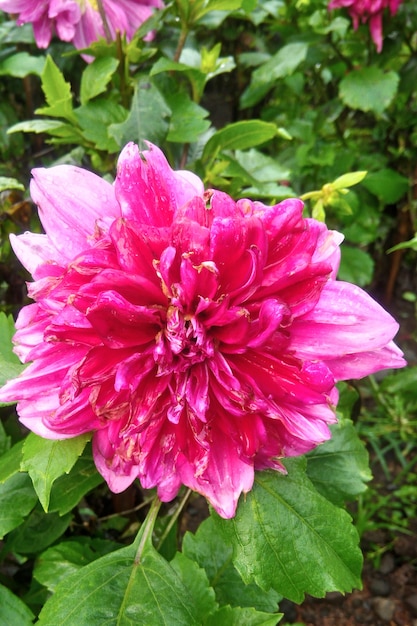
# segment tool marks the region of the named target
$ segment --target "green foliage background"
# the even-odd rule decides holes
[[[118,153],[127,141],[152,141],[160,146],[174,167],[193,170],[210,186],[223,189],[235,198],[250,197],[270,204],[295,195],[305,198],[306,213],[345,233],[340,277],[383,293],[381,275],[388,275],[385,296],[390,299],[401,262],[411,280],[403,289],[409,312],[415,304],[415,233],[417,229],[415,180],[416,166],[417,5],[405,0],[396,16],[384,22],[384,51],[377,55],[366,24],[354,31],[346,11],[328,12],[325,0],[192,0],[174,0],[141,27],[133,41],[97,42],[88,52],[96,58],[87,66],[70,45],[54,41],[46,52],[36,49],[30,25],[19,28],[4,15],[0,25],[0,255],[0,385],[23,368],[11,349],[13,317],[25,302],[24,281],[27,277],[12,256],[8,236],[28,229],[40,233],[40,225],[27,193],[31,167],[65,162],[87,167],[113,180]],[[88,437],[52,442],[21,433],[12,406],[2,407],[0,435],[0,623],[27,625],[38,617],[40,625],[137,624],[275,625],[280,619],[279,602],[285,597],[300,603],[306,593],[320,597],[332,589],[347,592],[362,585],[359,538],[345,504],[359,497],[357,524],[362,532],[370,523],[366,508],[366,484],[371,477],[364,440],[384,462],[381,440],[395,447],[404,468],[415,460],[416,387],[415,367],[359,391],[376,402],[364,421],[355,424],[351,417],[359,397],[357,390],[342,385],[338,424],[333,429],[333,439],[306,457],[287,461],[288,476],[267,472],[258,475],[253,491],[242,500],[234,520],[221,520],[212,510],[195,532],[184,532],[179,520],[190,496],[185,490],[169,509],[159,510],[152,493],[144,493],[135,511],[112,509],[109,494],[94,467]],[[385,430],[375,439],[372,410]],[[407,491],[408,505],[415,512],[416,495]],[[142,37],[152,30],[156,36],[146,44]],[[393,258],[385,254],[388,246],[396,246]]]

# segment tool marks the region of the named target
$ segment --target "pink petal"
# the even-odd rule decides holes
[[[382,355],[380,350],[389,345],[399,326],[390,315],[366,293],[357,286],[342,282],[329,282],[323,290],[318,305],[305,316],[295,320],[292,326],[290,346],[300,358],[315,358],[327,360],[334,367],[337,362],[345,363],[347,357],[352,358],[352,367],[356,372],[355,377],[362,377],[378,368],[378,362]],[[380,367],[402,367],[405,363],[401,356],[402,352],[389,346],[383,353],[384,357],[380,362]],[[339,368],[337,379],[341,373]],[[349,374],[342,378],[350,378]]]
[[[109,183],[92,173],[77,167],[66,165],[62,165],[49,169],[38,168],[32,171],[33,177],[30,188],[33,201],[38,204],[40,218],[52,244],[64,259],[71,260],[79,253],[91,246],[96,229],[103,223],[103,217],[116,217],[120,216],[120,210],[114,196],[113,188]]]

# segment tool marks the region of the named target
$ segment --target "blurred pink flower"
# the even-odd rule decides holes
[[[381,52],[383,41],[383,14],[385,9],[389,8],[391,15],[395,15],[402,1],[403,0],[331,0],[328,6],[329,9],[347,8],[352,19],[355,31],[361,23],[365,23],[369,21],[369,27],[372,38],[376,46],[378,52]]]
[[[36,42],[39,48],[46,48],[49,44],[54,33],[63,41],[73,42],[74,46],[80,49],[88,46],[94,41],[106,36],[106,31],[95,0],[0,0],[0,10],[17,15],[17,24],[32,23]],[[162,0],[101,0],[111,38],[115,39],[117,31],[126,34],[128,40],[132,38],[135,32],[144,21],[150,17],[154,8],[161,8],[163,4]]]
[[[174,498],[182,484],[205,495],[222,517],[233,517],[240,494],[251,490],[255,469],[272,468],[285,471],[280,459],[305,453],[331,436],[327,425],[335,422],[336,380],[359,378],[383,368],[403,367],[402,352],[391,342],[399,325],[361,288],[336,280],[342,236],[318,221],[302,218],[302,201],[292,198],[271,207],[245,199],[237,202],[221,191],[204,190],[202,182],[193,173],[172,170],[161,151],[154,146],[141,153],[135,144],[128,144],[121,154],[114,186],[86,170],[66,165],[34,170],[31,192],[47,234],[12,236],[13,249],[34,278],[28,293],[35,303],[23,308],[16,323],[15,350],[23,362],[33,361],[19,378],[9,381],[0,392],[0,401],[17,401],[20,420],[35,433],[48,438],[66,438],[92,431],[95,463],[113,492],[123,491],[138,477],[144,489],[156,487],[163,502]]]

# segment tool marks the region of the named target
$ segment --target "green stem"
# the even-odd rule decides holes
[[[97,0],[97,5],[99,14],[103,24],[103,27],[107,43],[111,44],[113,40],[111,34],[104,8],[102,2],[102,0]]]
[[[127,110],[130,106],[131,96],[131,90],[129,84],[129,63],[127,57],[124,52],[123,48],[121,35],[119,31],[117,31],[116,36],[116,47],[117,59],[119,60],[119,64],[118,71],[120,83],[120,89],[121,103]]]
[[[137,551],[135,556],[134,563],[135,565],[139,565],[141,560],[143,551],[147,543],[149,537],[152,533],[154,526],[161,504],[161,502],[157,496],[156,496],[152,503],[145,520],[140,530],[142,534]]]
[[[157,544],[156,549],[159,551],[161,547],[178,518],[180,514],[188,500],[193,490],[188,489],[183,498],[180,502],[175,512],[172,516]]]
[[[185,44],[186,39],[188,35],[188,29],[184,27],[181,31],[178,43],[173,59],[176,62],[178,62]]]

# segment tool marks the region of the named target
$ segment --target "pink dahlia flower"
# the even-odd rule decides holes
[[[32,23],[36,42],[40,48],[46,48],[49,44],[54,33],[63,41],[70,41],[78,48],[84,48],[100,38],[105,37],[107,33],[99,12],[96,0],[0,0],[0,10],[18,15],[17,24]],[[117,31],[126,34],[129,41],[141,24],[150,17],[154,8],[161,8],[163,4],[162,0],[101,0],[110,36],[114,39]]]
[[[161,151],[154,145],[142,153],[131,143],[122,152],[114,185],[83,169],[66,165],[34,170],[31,192],[47,234],[12,236],[13,249],[34,278],[28,293],[35,302],[23,308],[16,323],[15,350],[23,362],[32,362],[19,378],[9,381],[0,392],[0,401],[17,401],[21,423],[43,437],[61,439],[92,431],[94,461],[113,492],[121,492],[138,478],[144,488],[156,487],[163,502],[174,498],[182,484],[205,495],[222,517],[233,517],[240,494],[251,489],[256,469],[271,468],[284,471],[281,458],[303,454],[330,437],[328,425],[335,422],[336,380],[359,378],[383,368],[403,367],[402,353],[391,340],[399,328],[393,318],[359,287],[335,280],[342,236],[316,221],[302,217],[303,202],[292,198],[271,207],[248,200],[235,201],[223,192],[204,189],[201,180],[191,173],[172,170]]]
[[[395,15],[402,1],[403,0],[331,0],[328,6],[329,9],[347,8],[352,19],[355,31],[361,23],[369,22],[370,33],[378,52],[381,52],[383,41],[383,14],[385,9],[389,8],[391,15]]]

